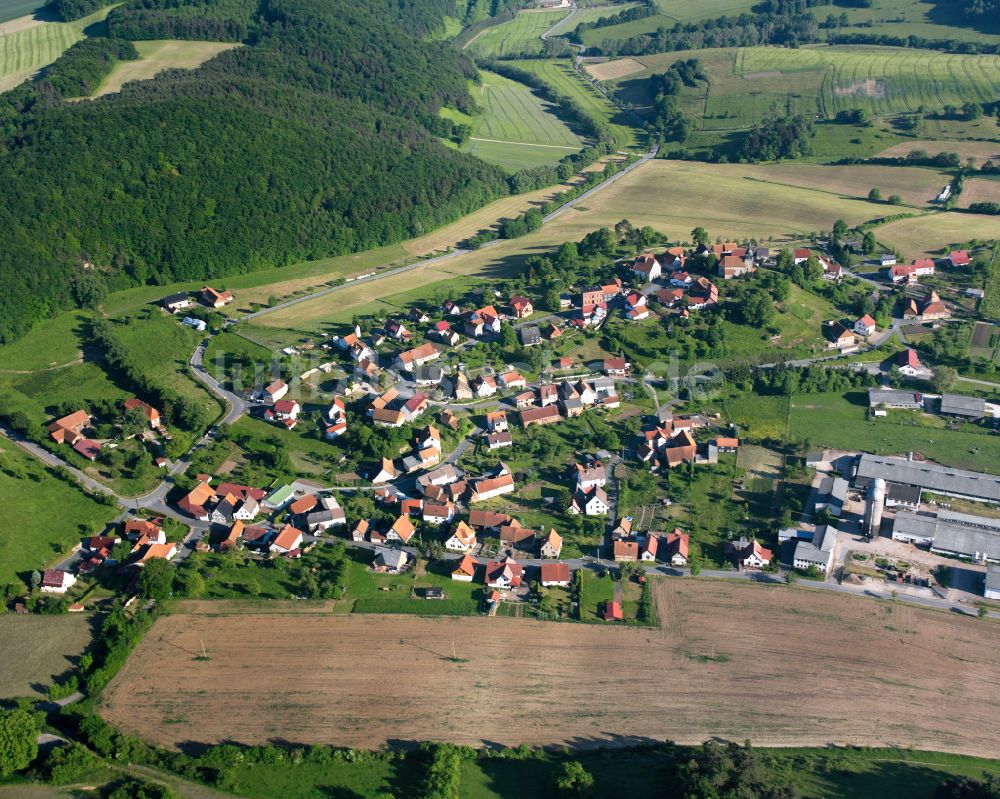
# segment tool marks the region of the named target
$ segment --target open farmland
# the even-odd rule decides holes
[[[105,18],[111,7],[106,7],[91,15],[72,22],[53,22],[38,20],[30,16],[12,20],[0,25],[0,85],[0,91],[5,91],[21,83],[55,60],[74,43],[84,38],[84,30],[89,26]]]
[[[1000,742],[988,734],[1000,709],[1000,670],[995,657],[1000,627],[957,616],[841,595],[745,583],[669,580],[655,584],[662,629],[631,629],[579,624],[550,624],[506,618],[433,619],[402,616],[336,616],[308,609],[288,614],[225,614],[202,602],[201,612],[161,618],[106,691],[100,711],[112,724],[164,745],[229,740],[260,743],[271,738],[372,748],[390,741],[445,739],[460,743],[565,744],[583,747],[653,738],[697,743],[713,735],[763,745],[890,745],[998,756]],[[634,691],[636,673],[670,685],[670,691]],[[498,698],[518,711],[517,725],[495,711]],[[288,675],[278,691],[260,691],[278,674]],[[801,701],[804,679],[810,686],[808,704]],[[210,660],[198,660],[204,639]]]
[[[966,141],[955,141],[919,140],[899,143],[877,154],[878,157],[895,158],[904,157],[911,152],[919,150],[934,154],[943,151],[957,153],[962,159],[975,158],[980,165],[986,161],[1000,159],[1000,142]]]
[[[126,82],[149,79],[167,69],[193,69],[222,52],[240,46],[234,43],[170,40],[157,40],[155,41],[139,41],[135,43],[141,59],[134,61],[119,61],[94,94],[95,97],[120,91]]]
[[[640,144],[639,135],[630,118],[595,88],[586,82],[575,72],[570,59],[546,59],[544,60],[519,60],[514,65],[518,68],[534,73],[561,94],[573,98],[591,117],[609,125],[614,133],[618,147],[634,147]]]
[[[726,170],[726,174],[776,185],[803,188],[832,193],[847,198],[866,199],[870,188],[879,187],[884,198],[898,193],[906,205],[927,206],[950,181],[951,176],[933,169],[909,167],[885,167],[866,165],[832,167],[812,164],[778,164],[774,165],[733,165]]]
[[[897,249],[907,260],[921,255],[946,253],[952,244],[964,243],[973,239],[987,240],[1000,238],[1000,217],[978,214],[944,212],[898,220],[878,227],[875,231],[879,241]]]
[[[981,202],[989,202],[1000,203],[1000,178],[994,177],[992,178],[971,178],[966,180],[964,188],[958,200],[959,205],[964,208],[968,208],[972,203]]]
[[[597,81],[609,81],[616,80],[642,72],[647,69],[642,63],[632,58],[623,58],[619,59],[586,64],[583,68]]]
[[[91,642],[92,635],[90,619],[82,614],[50,615],[0,615],[0,652],[6,653],[0,660],[0,699],[40,694],[57,677],[72,668],[77,658]]]
[[[771,48],[739,48],[734,71],[741,75],[772,72],[793,73],[820,71],[823,76],[819,110],[827,117],[834,117],[838,111],[861,108],[874,115],[917,110],[920,106],[937,110],[948,104],[960,105],[966,101],[993,102],[1000,83],[1000,56],[962,55],[895,48],[837,47],[789,49]]]
[[[677,161],[655,160],[644,164],[581,204],[529,235],[415,269],[379,282],[377,291],[362,283],[258,318],[256,325],[299,328],[324,321],[350,319],[353,314],[410,304],[435,281],[450,291],[447,281],[463,278],[488,278],[517,274],[528,256],[568,240],[578,241],[598,227],[611,227],[624,217],[638,226],[649,225],[677,240],[687,240],[693,228],[702,224],[712,236],[779,241],[827,228],[839,217],[853,225],[883,214],[884,207],[864,200],[846,199],[829,192],[746,180],[744,165],[711,165]],[[817,172],[819,181],[825,173]]]
[[[557,36],[569,33],[579,24],[584,23],[594,22],[604,17],[608,17],[622,13],[639,5],[636,1],[617,4],[608,4],[588,7],[579,9],[575,15],[566,19],[551,29],[550,36]]]
[[[485,70],[482,74],[483,82],[478,101],[484,112],[473,120],[473,134],[465,150],[485,160],[513,170],[558,162],[561,158],[581,150],[582,142],[551,110],[551,106],[539,98],[526,86]]]
[[[465,49],[474,56],[486,58],[508,56],[518,54],[537,54],[542,52],[543,43],[539,36],[550,27],[563,19],[569,13],[563,10],[547,11],[531,10],[523,10],[511,21],[488,28],[470,42]]]

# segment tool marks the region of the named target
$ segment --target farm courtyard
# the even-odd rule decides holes
[[[1000,710],[1000,667],[995,656],[1000,628],[949,614],[806,589],[726,581],[672,579],[655,585],[661,628],[615,628],[597,624],[536,622],[502,617],[454,619],[372,615],[332,616],[326,607],[268,604],[263,611],[246,605],[205,602],[184,603],[181,613],[160,619],[106,691],[100,713],[114,725],[166,746],[229,740],[258,744],[270,739],[361,747],[433,739],[469,744],[566,744],[583,747],[653,738],[693,744],[714,735],[764,746],[887,745],[1000,757],[1000,741],[988,734]]]

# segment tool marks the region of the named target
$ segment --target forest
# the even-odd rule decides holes
[[[206,279],[375,247],[427,232],[511,190],[501,170],[443,146],[422,123],[445,105],[470,110],[467,80],[476,74],[473,64],[455,50],[424,40],[424,34],[440,28],[450,0],[331,0],[264,0],[250,21],[246,46],[223,54],[194,71],[170,71],[153,80],[127,85],[121,93],[82,103],[66,103],[50,79],[26,84],[0,96],[0,179],[5,187],[0,210],[6,245],[0,253],[0,271],[6,290],[0,298],[0,341],[11,341],[42,319],[78,304],[97,304],[105,293],[139,284]],[[187,7],[195,17],[201,3],[182,5],[155,0],[131,0],[121,7],[121,19],[142,19],[155,31]],[[49,76],[72,75],[74,85],[109,56],[107,51],[73,49],[49,69]],[[246,4],[228,0],[215,7],[218,21],[244,21]]]

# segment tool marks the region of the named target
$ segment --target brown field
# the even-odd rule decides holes
[[[954,152],[963,158],[974,157],[981,164],[987,160],[1000,158],[1000,142],[965,141],[916,140],[897,144],[880,153],[876,157],[890,157],[897,158],[902,157],[915,150],[923,150],[929,153],[934,154],[941,152]]]
[[[593,78],[599,81],[615,80],[644,71],[646,69],[645,65],[631,58],[623,58],[615,60],[588,64],[584,68]]]
[[[236,43],[228,43],[201,41],[161,40],[136,42],[136,46],[140,56],[139,60],[118,62],[112,71],[94,93],[94,97],[119,92],[126,82],[149,79],[168,69],[193,69],[224,51],[240,46]]]
[[[972,178],[965,181],[964,188],[958,199],[959,204],[967,209],[973,202],[1000,202],[1000,178]]]
[[[0,616],[0,681],[0,698],[21,697],[45,692],[37,688],[50,685],[54,678],[64,673],[73,666],[76,658],[92,640],[90,619],[82,614],[48,616],[4,614]],[[7,655],[17,653],[16,657]]]
[[[977,214],[941,212],[917,217],[898,220],[878,227],[875,232],[880,242],[898,249],[904,258],[911,259],[926,254],[939,254],[947,252],[952,244],[964,243],[973,239],[987,240],[1000,238],[1000,217]]]
[[[357,747],[430,739],[477,745],[486,742],[588,746],[647,737],[691,743],[717,736],[769,746],[888,745],[1000,757],[1000,739],[990,733],[1000,712],[1000,626],[965,617],[821,591],[737,582],[662,580],[655,586],[662,628],[652,629],[525,621],[511,618],[425,618],[405,616],[334,616],[310,609],[282,614],[227,614],[211,603],[195,603],[192,613],[161,618],[106,691],[100,713],[113,724],[164,745],[229,740],[260,743],[272,738]],[[210,660],[198,661],[204,640]]]

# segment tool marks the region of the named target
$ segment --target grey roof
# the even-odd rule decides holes
[[[938,521],[934,515],[922,514],[914,512],[897,512],[894,522],[894,533],[899,533],[911,537],[930,539],[934,538],[938,525]]]
[[[990,565],[987,570],[985,581],[985,587],[987,590],[1000,591],[1000,566]]]
[[[951,468],[927,462],[915,462],[900,458],[886,457],[863,453],[859,460],[856,476],[859,487],[865,487],[869,480],[881,477],[890,482],[914,486],[945,494],[969,496],[1000,503],[1000,477],[992,475]]]
[[[325,522],[338,522],[342,523],[346,521],[346,516],[342,508],[335,509],[325,509],[312,512],[306,516],[306,523],[311,526]]]
[[[836,540],[836,530],[830,525],[825,525],[817,527],[811,541],[799,540],[795,547],[793,555],[793,561],[798,560],[821,566],[825,569],[829,566]]]
[[[887,500],[898,503],[912,504],[915,505],[919,503],[921,491],[920,486],[903,485],[895,483],[887,482]]]
[[[571,408],[575,409],[584,407],[581,399],[573,397],[573,398],[564,399],[563,403],[566,408]]]
[[[376,556],[375,561],[390,568],[399,569],[406,565],[409,559],[409,555],[405,551],[392,549],[388,548],[376,547]]]
[[[931,550],[967,556],[983,555],[992,560],[1000,560],[1000,520],[942,511],[936,514],[897,513],[893,531],[901,531],[910,535],[933,539],[931,546]]]
[[[1000,561],[1000,535],[994,532],[977,528],[941,523],[931,546],[932,551],[950,553],[972,557],[976,555],[995,561]]]
[[[540,343],[541,339],[540,329],[534,325],[527,325],[520,328],[519,333],[521,341],[523,345],[535,344]]]
[[[872,407],[879,405],[898,406],[907,406],[919,408],[921,405],[920,395],[916,392],[891,389],[873,388],[868,388],[869,402],[869,406]]]
[[[175,293],[162,298],[161,302],[165,305],[181,302],[189,299],[189,295],[186,293]]]
[[[944,393],[941,397],[941,406],[940,411],[944,414],[964,416],[979,418],[985,415],[985,400],[981,398],[962,395]]]
[[[849,488],[849,482],[840,477],[834,477],[832,483],[832,487],[830,491],[830,497],[842,504],[846,500]]]

